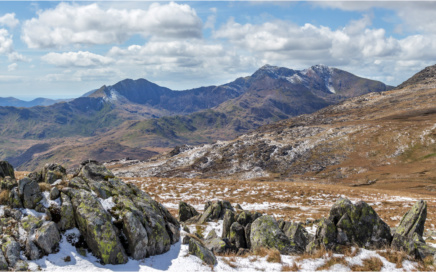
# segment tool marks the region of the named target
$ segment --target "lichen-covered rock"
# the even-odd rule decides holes
[[[30,209],[34,209],[39,201],[41,201],[43,197],[41,191],[37,182],[28,178],[24,178],[18,181],[18,192],[21,199],[24,207]]]
[[[198,224],[202,224],[206,222],[214,220],[223,219],[224,216],[226,211],[229,210],[234,211],[233,207],[231,206],[230,202],[226,201],[217,201],[213,203],[209,201],[205,203],[205,211],[201,216],[198,221]]]
[[[148,256],[147,250],[148,246],[148,237],[147,232],[142,224],[138,218],[131,212],[127,212],[123,217],[123,227],[124,233],[127,239],[128,245],[128,252],[133,258],[137,260],[142,259]]]
[[[88,246],[94,254],[101,259],[104,264],[121,264],[127,262],[127,256],[124,249],[121,244],[115,228],[111,222],[111,217],[105,210],[101,204],[90,192],[80,189],[71,189],[67,191],[67,195],[71,198],[74,210],[77,225]]]
[[[54,200],[60,197],[60,191],[57,189],[59,188],[53,187],[50,192],[49,196],[50,200]]]
[[[230,228],[232,224],[236,221],[235,218],[235,214],[234,212],[230,210],[226,210],[223,219],[223,229],[221,237],[224,238],[230,238]]]
[[[4,255],[1,249],[0,251],[0,271],[6,271],[8,268],[8,264]]]
[[[7,176],[2,179],[1,177],[0,180],[0,190],[10,190],[18,185],[17,181],[14,178]]]
[[[242,211],[239,215],[236,221],[240,224],[245,227],[248,223],[252,223],[252,221],[253,221],[251,216],[251,212],[247,211]]]
[[[18,189],[18,187],[16,187],[11,190],[10,189],[9,198],[9,205],[13,208],[23,208],[23,204],[20,197]]]
[[[75,221],[74,214],[73,206],[70,199],[68,195],[62,193],[60,194],[61,198],[61,202],[60,215],[61,216],[60,220],[57,224],[58,228],[62,231],[68,230],[74,228],[76,225]]]
[[[243,226],[237,222],[235,222],[231,225],[230,230],[230,237],[229,239],[232,244],[235,245],[236,248],[247,248],[247,246],[245,236],[245,231]]]
[[[209,265],[216,265],[217,261],[215,256],[212,251],[207,248],[203,243],[193,238],[192,237],[189,241],[189,253],[196,256],[202,260],[205,263]]]
[[[246,245],[247,243],[247,248],[249,248],[250,250],[251,246],[250,236],[251,234],[251,227],[252,223],[248,223],[245,227],[244,229],[245,235]]]
[[[26,244],[25,253],[26,257],[30,260],[36,260],[42,257],[43,256],[43,252],[39,249],[35,243],[29,239],[28,238]]]
[[[199,214],[195,209],[194,207],[185,202],[181,201],[179,203],[179,221],[184,222],[189,219]]]
[[[300,223],[286,222],[285,221],[283,225],[281,228],[289,239],[296,244],[299,251],[300,252],[304,252],[309,242],[309,234],[305,229]]]
[[[215,254],[220,254],[225,253],[232,250],[233,248],[230,243],[228,239],[220,239],[222,238],[215,237],[215,238],[208,240],[205,241],[205,246]]]
[[[436,253],[436,249],[427,245],[426,244],[422,237],[424,230],[424,225],[426,220],[427,212],[427,203],[423,200],[419,200],[412,207],[403,217],[400,222],[393,236],[392,245],[395,249],[399,250],[403,250],[407,252],[411,255],[419,259],[423,259],[428,256],[434,256]]]
[[[339,198],[330,211],[329,220],[336,225],[338,237],[335,243],[345,245],[352,244],[356,244],[361,247],[374,248],[382,248],[390,245],[392,238],[389,226],[383,221],[380,218],[371,206],[361,200],[354,205],[349,199]]]
[[[267,248],[271,248],[279,250],[283,254],[287,254],[295,252],[298,252],[298,250],[295,243],[291,242],[291,241],[283,232],[278,226],[276,221],[273,217],[265,215],[267,216],[262,216],[257,219],[252,223],[251,228],[250,241],[252,249],[255,251],[263,247]]]
[[[4,235],[2,239],[1,240],[1,248],[4,255],[8,263],[8,266],[12,268],[15,267],[16,263],[20,260],[20,246],[18,242],[12,237],[8,235]]]
[[[0,161],[0,180],[2,180],[6,177],[8,176],[14,179],[15,179],[15,175],[13,166],[8,162],[6,161]]]
[[[310,253],[319,248],[324,248],[329,250],[333,249],[336,245],[337,231],[335,224],[328,219],[324,218],[322,218],[317,224],[317,230],[313,241],[309,243],[307,247],[306,246],[306,251],[310,252]]]
[[[218,238],[218,235],[217,235],[215,230],[213,228],[207,235],[205,239],[206,240],[210,240],[216,238]]]
[[[54,222],[45,222],[40,228],[36,230],[35,235],[35,244],[44,251],[45,254],[49,254],[53,253],[56,247],[57,247],[61,237],[59,232]]]
[[[82,161],[79,176],[83,178],[85,180],[89,182],[90,180],[95,181],[101,181],[106,180],[106,181],[110,178],[115,178],[114,174],[110,171],[103,165],[93,160],[87,160],[83,162]]]
[[[50,164],[46,164],[41,172],[41,176],[39,177],[43,180],[41,181],[51,184],[60,179],[62,180],[65,179],[66,175],[66,169],[60,165],[58,164],[52,163],[48,163]]]
[[[27,232],[30,233],[32,233],[32,231],[41,227],[43,223],[44,222],[40,219],[30,214],[22,218],[21,223],[22,228]]]
[[[22,260],[19,260],[15,265],[14,270],[17,271],[28,271],[29,269],[28,263]]]

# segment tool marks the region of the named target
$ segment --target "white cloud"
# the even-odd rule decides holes
[[[116,68],[106,67],[100,68],[93,68],[80,70],[76,71],[72,70],[65,70],[61,73],[57,73],[45,75],[40,81],[57,82],[55,81],[62,82],[68,82],[97,81],[101,81],[108,82],[108,78],[112,80],[114,78],[118,79],[125,78],[125,76],[120,70]]]
[[[83,52],[82,50],[78,52],[55,53],[53,52],[49,53],[41,57],[43,61],[56,66],[65,67],[83,67],[100,66],[109,65],[115,61],[111,58],[92,53],[87,51]]]
[[[8,13],[1,17],[0,18],[0,25],[2,26],[6,26],[10,28],[14,28],[15,27],[19,24],[19,20],[15,18],[15,13]]]
[[[8,54],[13,52],[13,42],[12,37],[6,29],[0,29],[0,54]]]
[[[168,4],[153,3],[146,9],[116,9],[112,8],[104,9],[100,8],[98,4],[84,5],[61,3],[55,8],[38,12],[38,18],[33,18],[24,22],[22,32],[22,40],[31,48],[50,48],[71,45],[78,45],[101,44],[122,43],[133,35],[138,34],[146,37],[161,38],[172,38],[181,39],[201,37],[202,23],[194,9],[187,5],[172,2]]]
[[[14,51],[15,52],[13,52],[9,54],[8,55],[8,60],[11,62],[28,62],[32,60],[28,58],[23,55],[18,53]]]
[[[18,65],[17,63],[13,63],[9,65],[8,66],[8,71],[12,71],[17,70],[15,69],[19,66]]]

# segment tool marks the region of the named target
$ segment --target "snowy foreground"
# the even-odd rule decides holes
[[[51,254],[35,261],[29,261],[29,270],[61,271],[179,271],[270,271],[290,271],[285,268],[293,267],[295,261],[301,271],[313,271],[326,263],[328,257],[313,259],[309,259],[297,260],[299,256],[293,256],[281,255],[281,263],[271,263],[266,261],[266,257],[251,256],[245,257],[223,257],[217,256],[218,264],[212,268],[202,263],[200,259],[194,256],[188,255],[188,246],[179,242],[171,246],[170,251],[164,254],[147,258],[139,261],[130,259],[128,263],[121,265],[101,265],[98,260],[88,252],[86,257],[79,254],[74,246],[67,242],[66,236],[72,234],[80,235],[78,229],[74,229],[66,232],[63,236],[60,246],[60,251],[55,254]],[[344,257],[349,266],[356,265],[362,265],[362,261],[371,257],[378,257],[383,263],[382,271],[411,271],[417,269],[417,263],[405,260],[401,269],[396,268],[396,264],[388,262],[385,258],[373,251],[361,249],[359,254],[353,257]],[[213,229],[220,234],[222,230],[222,221],[209,223],[204,231],[206,234]],[[339,264],[335,264],[326,271],[351,271],[349,267]],[[344,255],[335,254],[331,257],[339,257]],[[182,239],[185,234],[182,230]],[[191,232],[195,229],[192,225]],[[70,261],[67,260],[69,255]]]

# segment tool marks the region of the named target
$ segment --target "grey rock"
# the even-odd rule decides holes
[[[25,253],[26,257],[30,260],[36,260],[42,257],[43,256],[43,252],[38,248],[34,242],[29,239],[28,239],[26,243]]]
[[[239,215],[236,221],[240,224],[245,227],[248,223],[252,223],[253,222],[251,214],[251,212],[247,211],[242,211]]]
[[[55,187],[53,187],[50,192],[49,198],[52,200],[54,200],[60,197],[60,191]]]
[[[287,237],[279,227],[275,219],[270,216],[261,216],[254,221],[251,226],[250,242],[253,252],[263,247],[270,248],[274,248],[280,251],[281,254],[287,254],[295,252],[298,252],[296,245],[291,243],[290,239]]]
[[[0,180],[2,180],[6,177],[8,176],[14,179],[15,179],[15,175],[13,166],[8,162],[6,161],[0,161]]]
[[[22,260],[19,260],[15,265],[14,270],[17,271],[28,271],[29,269],[28,263]]]
[[[291,241],[291,242],[295,243],[297,247],[299,252],[304,252],[309,242],[309,235],[307,231],[305,229],[300,223],[284,222],[282,230],[283,230],[285,234]]]
[[[228,239],[222,239],[218,237],[208,240],[205,241],[205,246],[215,254],[222,254],[232,250],[233,248],[230,243]]]
[[[307,245],[306,250],[307,252],[311,253],[317,249],[324,248],[330,250],[334,248],[337,244],[337,229],[334,223],[328,219],[322,218],[317,224],[317,230],[313,241],[312,241]]]
[[[41,227],[43,223],[43,221],[34,216],[30,214],[22,218],[21,223],[22,228],[27,232],[29,233],[33,233],[33,230],[35,230]]]
[[[18,189],[18,187],[16,187],[12,189],[9,194],[9,205],[13,208],[23,208],[23,204],[20,197]]]
[[[66,175],[66,171],[65,168],[58,164],[52,163],[50,163],[45,165],[41,173],[41,175],[42,181],[47,183],[52,184],[59,179],[65,179]]]
[[[194,207],[185,202],[181,201],[179,203],[179,213],[178,211],[179,216],[179,220],[182,222],[186,221],[191,218],[199,214],[195,209]]]
[[[74,212],[72,203],[68,195],[62,193],[60,194],[61,198],[61,202],[60,215],[61,216],[60,220],[57,224],[58,228],[62,231],[68,230],[74,228],[75,228],[76,224],[74,216]]]
[[[221,237],[224,238],[230,238],[230,228],[232,224],[236,221],[235,218],[235,214],[234,212],[230,210],[226,210],[223,220],[223,231]]]
[[[8,263],[8,266],[13,268],[20,259],[20,246],[18,242],[12,237],[8,235],[4,235],[1,241],[2,242],[1,247],[3,253]]]
[[[204,245],[199,241],[193,238],[192,237],[189,241],[189,253],[199,258],[204,262],[209,265],[216,265],[217,261],[215,256],[211,250],[210,250]]]
[[[148,239],[147,231],[146,231],[141,222],[132,212],[127,212],[123,218],[123,230],[128,242],[128,252],[134,259],[138,260],[147,257]]]
[[[182,240],[182,244],[186,245],[189,244],[189,240],[191,239],[190,236],[184,236],[184,238]]]
[[[25,208],[34,209],[39,201],[43,199],[42,194],[38,184],[35,180],[32,180],[28,178],[24,178],[24,179],[19,180],[18,185],[19,194],[22,200],[23,205]]]
[[[1,249],[0,251],[0,271],[6,271],[8,268],[8,264],[4,255]]]
[[[218,238],[218,235],[217,235],[215,230],[213,228],[208,234],[205,239],[206,240],[210,240],[216,238]]]
[[[251,227],[252,223],[248,223],[245,227],[244,229],[245,233],[245,239],[247,244],[247,248],[251,248],[251,243],[250,239],[251,231]]]
[[[243,226],[237,222],[235,222],[231,225],[230,230],[230,242],[235,245],[236,248],[247,248],[247,246],[245,236],[245,231]]]
[[[35,243],[38,247],[42,249],[45,254],[49,254],[53,253],[59,242],[61,238],[60,234],[55,223],[53,222],[44,222],[42,226],[38,229],[36,230],[35,235]]]

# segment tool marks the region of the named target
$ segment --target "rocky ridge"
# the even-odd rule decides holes
[[[128,258],[141,259],[166,252],[180,239],[179,222],[159,203],[153,200],[150,196],[133,185],[124,183],[111,172],[96,161],[90,160],[83,162],[74,177],[68,180],[62,165],[48,164],[41,171],[32,173],[26,178],[15,180],[12,166],[6,162],[1,162],[0,223],[0,238],[1,242],[0,261],[0,270],[12,269],[17,270],[27,270],[26,260],[36,260],[45,255],[56,252],[63,233],[73,229],[77,230],[64,237],[77,247],[78,251],[87,255],[87,251],[99,258],[102,264],[122,264],[127,262]],[[5,167],[10,172],[4,171]]]

